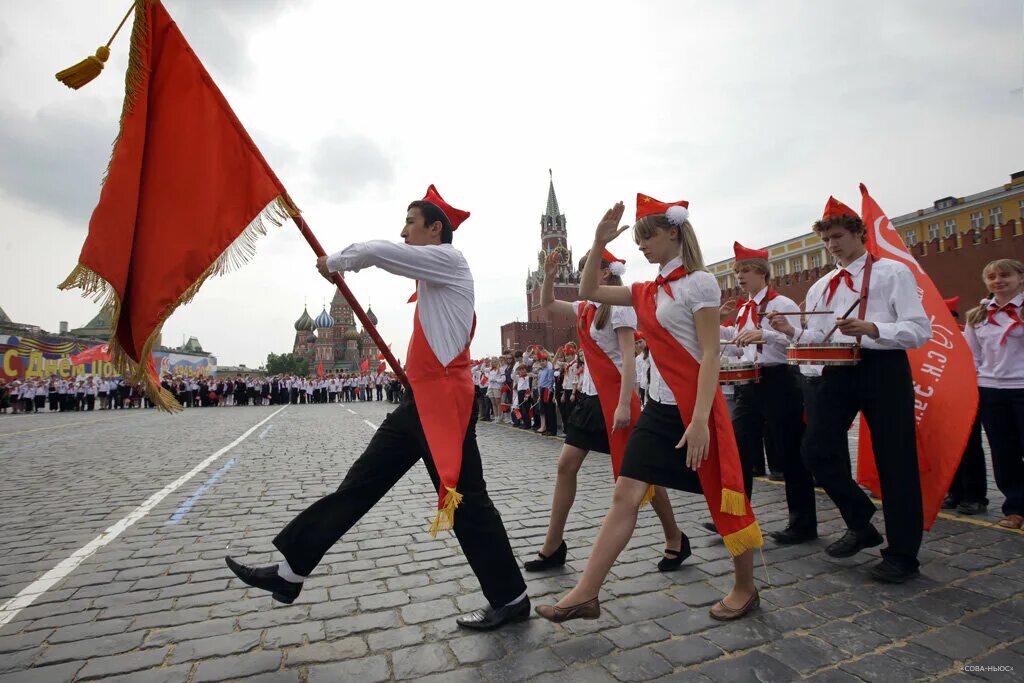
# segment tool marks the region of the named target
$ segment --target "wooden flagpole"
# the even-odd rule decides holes
[[[354,313],[370,336],[399,380],[406,388],[411,390],[408,380],[401,366],[393,355],[389,347],[383,340],[375,326],[370,320],[340,274],[332,272],[332,280],[352,308]],[[326,256],[327,254],[301,215],[292,215],[293,220],[311,248],[318,257]]]

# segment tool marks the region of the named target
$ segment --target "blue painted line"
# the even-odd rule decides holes
[[[188,512],[199,498],[212,486],[219,480],[219,478],[231,468],[235,462],[235,458],[231,458],[192,494],[174,513],[164,525],[177,524]]]

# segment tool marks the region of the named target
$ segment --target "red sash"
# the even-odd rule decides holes
[[[438,493],[438,512],[430,528],[431,536],[453,527],[455,510],[463,498],[456,490],[460,475],[463,445],[475,399],[475,390],[470,367],[469,345],[446,366],[441,365],[426,339],[420,324],[417,306],[414,316],[414,328],[407,354],[406,371],[429,450],[441,483]],[[470,340],[475,332],[475,315]]]
[[[707,458],[697,471],[707,503],[716,526],[732,557],[763,545],[762,534],[744,490],[742,467],[729,413],[722,391],[717,388],[708,424],[710,435]],[[632,284],[632,298],[639,322],[639,328],[644,334],[659,371],[674,395],[684,425],[691,423],[696,400],[700,363],[658,322],[656,314],[657,284],[649,282]]]
[[[596,387],[610,447],[613,477],[617,479],[630,433],[640,414],[639,399],[635,391],[631,393],[630,410],[630,425],[626,429],[613,431],[614,413],[618,403],[621,387],[621,373],[609,356],[604,352],[591,336],[590,330],[598,308],[592,303],[582,301],[577,317],[577,330],[591,376]]]

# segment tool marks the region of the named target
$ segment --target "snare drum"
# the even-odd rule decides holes
[[[754,383],[759,383],[761,376],[761,370],[760,366],[752,362],[746,361],[720,365],[719,381],[720,385],[742,385]]]
[[[855,343],[798,343],[789,345],[787,352],[788,365],[795,365],[855,366],[860,361],[860,345]]]

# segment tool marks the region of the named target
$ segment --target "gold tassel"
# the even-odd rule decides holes
[[[724,513],[736,516],[743,516],[747,513],[746,497],[743,493],[723,488],[720,511]]]
[[[454,514],[456,509],[461,503],[463,499],[463,495],[457,492],[454,488],[446,487],[446,492],[443,505],[438,511],[430,527],[429,532],[432,537],[436,537],[440,531],[444,531],[451,530],[454,525]]]
[[[743,529],[723,537],[724,544],[732,557],[740,555],[748,550],[759,548],[763,546],[763,537],[757,521]]]
[[[654,497],[655,493],[655,488],[653,485],[649,485],[640,503],[639,507],[642,508],[650,504]]]
[[[95,55],[90,56],[76,64],[57,73],[56,78],[71,89],[78,89],[95,79],[102,72],[104,65],[110,55],[109,47],[131,13],[135,8],[134,2],[107,43],[97,49]]]

